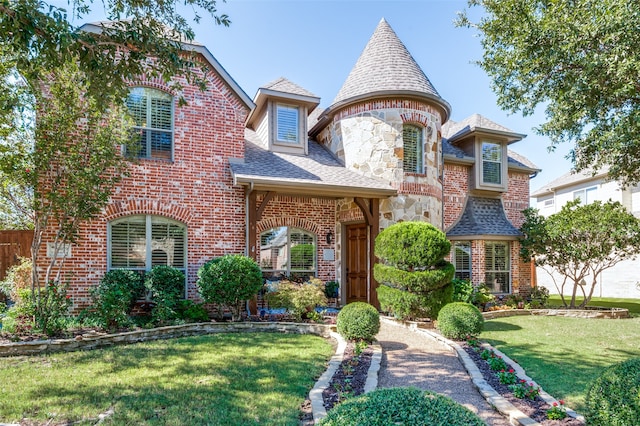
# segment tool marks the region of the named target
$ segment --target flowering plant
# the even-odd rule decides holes
[[[485,361],[492,357],[496,356],[495,355],[493,351],[488,349],[485,349],[481,352],[480,357]]]
[[[517,377],[513,369],[505,370],[503,369],[496,373],[500,383],[509,385],[514,384],[517,382]]]
[[[520,380],[520,382],[509,386],[515,397],[521,399],[525,398],[533,400],[538,396],[540,392],[540,388],[534,385],[534,383],[528,383],[524,380]]]
[[[558,402],[553,402],[552,407],[547,412],[547,418],[551,420],[560,420],[564,419],[567,415],[563,400],[559,400]]]
[[[491,369],[491,370],[495,371],[506,370],[508,367],[507,363],[499,356],[496,356],[494,353],[493,356],[487,360],[488,363]]]

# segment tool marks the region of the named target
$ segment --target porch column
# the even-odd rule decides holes
[[[375,239],[379,233],[379,199],[375,198],[368,199],[368,204],[364,198],[356,197],[353,200],[363,213],[365,221],[369,228],[369,277],[368,300],[369,303],[379,309],[379,303],[376,290],[378,285],[373,275],[373,271],[376,260],[374,252],[375,243]]]

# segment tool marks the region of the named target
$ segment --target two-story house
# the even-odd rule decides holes
[[[185,43],[185,49],[194,50],[209,69],[207,90],[201,91],[184,81],[182,93],[173,93],[160,79],[133,84],[128,102],[142,136],[139,163],[133,166],[132,174],[115,189],[109,205],[101,216],[84,227],[79,245],[73,249],[64,266],[73,273],[71,293],[78,307],[89,303],[87,289],[96,284],[107,270],[115,268],[146,270],[157,264],[176,266],[186,272],[185,295],[197,298],[196,271],[208,259],[228,253],[245,253],[258,261],[266,277],[300,274],[341,282],[340,302],[366,301],[377,305],[373,274],[375,238],[381,230],[398,221],[427,221],[444,230],[453,242],[452,259],[457,268],[457,276],[489,284],[495,293],[527,292],[531,284],[531,269],[518,258],[522,210],[529,205],[529,180],[538,168],[508,148],[524,137],[477,114],[456,124],[450,120],[451,110],[387,22],[383,18],[329,108],[321,108],[318,96],[284,78],[265,84],[251,100],[203,45]],[[175,101],[180,94],[188,103],[183,107]],[[99,25],[88,25],[87,30],[100,31]]]
[[[532,194],[533,205],[543,217],[547,217],[560,211],[567,202],[579,199],[582,204],[589,204],[595,201],[605,202],[610,200],[620,202],[626,209],[637,217],[640,217],[640,186],[624,187],[618,182],[608,178],[608,169],[604,168],[598,171],[586,170],[579,172],[571,171],[545,184]],[[640,289],[636,286],[639,281],[637,272],[640,268],[640,259],[627,259],[602,273],[594,293],[595,297],[611,297],[634,298],[640,297]],[[538,267],[536,275],[538,284],[549,289],[551,293],[559,293],[554,283],[554,277],[557,281],[560,277],[556,272],[552,275],[543,268]]]

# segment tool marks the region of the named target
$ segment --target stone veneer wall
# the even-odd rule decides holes
[[[399,196],[390,198],[381,204],[381,228],[383,229],[396,222],[413,220],[427,221],[438,227],[442,226],[442,191],[440,155],[440,141],[441,115],[437,109],[426,103],[413,100],[388,99],[375,101],[366,101],[349,106],[337,112],[330,124],[316,138],[344,162],[346,167],[368,177],[373,177],[388,182],[398,190]],[[402,130],[405,123],[423,125],[425,142],[424,151],[424,173],[404,173],[402,165],[404,152],[403,147]]]

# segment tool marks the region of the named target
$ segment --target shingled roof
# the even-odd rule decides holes
[[[284,77],[279,77],[279,78],[262,86],[262,88],[285,93],[311,97],[317,97],[316,95],[289,80]]]
[[[463,213],[457,222],[450,227],[446,232],[448,238],[462,237],[495,236],[516,238],[522,236],[521,232],[510,223],[505,214],[501,199],[497,198],[488,198],[469,196]]]
[[[405,46],[384,18],[379,23],[372,36],[333,102],[333,105],[347,103],[351,100],[366,96],[387,92],[406,93],[412,93],[428,97],[437,101],[445,111],[447,117],[450,111],[450,106],[439,94]],[[443,121],[447,121],[445,116]]]
[[[599,170],[595,170],[591,168],[588,168],[579,172],[572,170],[557,178],[545,184],[540,188],[530,195],[533,197],[539,197],[544,195],[551,194],[558,189],[598,179],[607,178],[609,167],[606,166]]]
[[[333,196],[337,197],[352,196],[369,196],[388,197],[396,194],[396,190],[387,183],[377,179],[367,177],[347,169],[325,149],[312,139],[308,141],[308,155],[304,156],[269,151],[259,146],[260,142],[255,132],[248,129],[245,132],[245,157],[244,162],[230,162],[234,183],[239,184],[252,185],[255,190],[277,190],[283,193],[291,192],[319,196]]]
[[[471,133],[481,131],[481,132],[497,134],[508,138],[511,143],[523,139],[526,135],[515,132],[481,115],[476,113],[459,122],[450,121],[444,124],[442,128],[443,137],[448,139],[452,143],[471,134]]]

